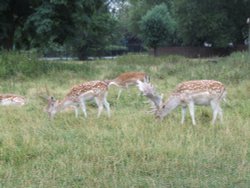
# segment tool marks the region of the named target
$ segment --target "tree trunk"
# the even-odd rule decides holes
[[[3,45],[4,49],[8,50],[12,50],[13,49],[14,41],[15,25],[15,20],[13,10],[11,9],[6,16],[8,17],[9,23],[8,22],[9,26],[6,28],[8,28],[7,31],[7,36],[4,40],[3,38]]]
[[[76,54],[79,60],[87,60],[88,56],[87,57],[86,49],[84,47],[80,47],[82,48],[76,50],[77,52],[77,54]]]
[[[8,33],[8,37],[4,40],[3,45],[4,49],[8,50],[12,50],[13,49],[14,41],[14,32],[13,31]]]
[[[154,53],[155,58],[158,54],[157,53],[157,47],[155,47],[153,48],[154,52]]]

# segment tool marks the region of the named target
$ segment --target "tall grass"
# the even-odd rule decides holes
[[[14,76],[1,72],[0,92],[12,92],[25,95],[29,100],[29,104],[21,108],[11,107],[0,107],[0,187],[249,187],[250,183],[250,78],[250,60],[246,53],[234,53],[230,57],[218,58],[214,61],[207,59],[188,59],[176,56],[154,58],[146,55],[132,55],[122,56],[113,60],[102,60],[87,62],[41,62],[34,58],[27,60],[25,54],[1,54],[0,62],[6,64],[9,60],[26,64],[35,64],[31,72],[36,72],[35,76],[18,68],[14,68]],[[87,107],[88,119],[83,118],[82,113],[77,120],[72,112],[59,113],[52,122],[47,116],[43,111],[45,104],[38,96],[45,91],[45,84],[57,98],[63,97],[74,84],[93,79],[110,79],[122,72],[132,70],[145,71],[150,74],[152,82],[160,92],[167,96],[179,82],[192,79],[214,79],[222,81],[226,86],[228,93],[228,103],[223,105],[225,124],[209,125],[212,118],[211,109],[204,107],[196,107],[196,114],[197,126],[193,126],[189,116],[185,125],[180,126],[180,110],[176,110],[161,122],[155,120],[153,116],[147,113],[149,107],[144,96],[139,96],[136,87],[122,93],[120,100],[116,100],[118,90],[114,87],[110,88],[108,99],[111,105],[111,118],[104,112],[98,120],[96,117],[98,108],[90,102]]]
[[[2,52],[0,55],[0,77],[6,79],[18,77],[27,78],[25,77],[31,78],[40,77],[41,75],[54,74],[65,71],[69,72],[80,73],[81,70],[87,73],[91,72],[90,71],[90,67],[88,63],[80,64],[66,63],[62,63],[57,61],[53,62],[48,62],[44,60],[39,60],[37,54],[30,52]]]

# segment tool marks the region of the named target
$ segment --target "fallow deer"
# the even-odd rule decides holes
[[[118,94],[117,99],[119,99],[121,94],[124,89],[128,89],[131,86],[135,86],[137,85],[137,81],[139,80],[143,82],[149,82],[150,80],[149,76],[146,73],[142,72],[125,72],[116,77],[115,79],[111,80],[110,81],[110,85],[115,85],[120,88]]]
[[[220,104],[222,100],[225,100],[226,94],[226,90],[224,86],[221,82],[213,80],[194,80],[192,81],[187,81],[179,84],[176,88],[171,94],[167,101],[163,103],[163,97],[158,94],[157,93],[153,85],[151,84],[138,81],[138,87],[148,99],[152,102],[153,106],[153,111],[157,117],[161,119],[161,120],[173,110],[179,106],[182,106],[182,116],[181,123],[183,124],[185,120],[186,110],[188,106],[192,120],[192,125],[196,125],[195,117],[195,113],[194,106],[197,105],[210,105],[213,111],[212,125],[214,124],[218,113],[222,124],[223,118],[222,110]]]
[[[0,105],[5,106],[22,106],[26,104],[26,100],[25,97],[19,95],[13,94],[0,94]]]
[[[49,97],[48,101],[48,105],[46,110],[48,113],[50,118],[53,119],[53,118],[57,112],[64,110],[65,108],[72,107],[75,109],[75,116],[78,117],[78,109],[79,105],[81,107],[85,117],[87,117],[86,106],[86,101],[94,99],[98,107],[98,112],[97,117],[99,117],[103,109],[103,105],[106,109],[109,117],[110,117],[110,106],[108,102],[107,103],[108,86],[108,82],[102,81],[89,81],[73,87],[63,100],[56,100],[52,97]]]

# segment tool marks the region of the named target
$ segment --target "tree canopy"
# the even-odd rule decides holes
[[[19,1],[15,0],[9,0],[3,4],[3,7],[0,14],[3,19],[1,21],[3,37],[0,39],[4,48],[9,49],[13,48],[13,45],[20,49],[25,48],[29,49],[32,48],[57,48],[60,46],[65,46],[73,49],[80,58],[85,58],[87,55],[94,54],[101,48],[108,43],[110,37],[111,37],[110,33],[115,23],[109,11],[107,1],[99,0],[94,1],[90,0],[38,0],[33,2],[32,0]]]
[[[175,27],[175,24],[169,13],[166,5],[164,4],[160,4],[162,5],[157,5],[152,9],[148,11],[146,15],[142,17],[142,19],[140,23],[141,34],[144,41],[146,45],[154,49],[154,55],[156,55],[156,51],[157,47],[161,44],[169,44],[172,40]]]
[[[242,43],[245,36],[244,31],[247,27],[246,23],[246,19],[250,16],[250,1],[240,0],[218,0],[220,1],[204,0],[201,1],[197,0],[175,0],[175,17],[177,21],[178,25],[178,32],[183,41],[183,44],[196,46],[202,44],[206,41],[211,43],[217,47],[225,47],[231,42],[238,43]]]
[[[207,0],[102,0],[23,0],[2,0],[0,3],[0,48],[10,50],[15,49],[20,50],[38,49],[45,53],[54,50],[58,51],[62,50],[67,51],[71,51],[80,58],[83,59],[91,55],[100,55],[105,48],[110,45],[126,45],[130,37],[139,41],[144,41],[145,45],[155,48],[162,44],[175,45],[201,46],[205,42],[212,43],[214,47],[227,47],[228,43],[243,43],[247,37],[248,29],[246,22],[247,18],[250,17],[250,0],[219,0],[217,1]],[[162,10],[163,5],[168,9]]]
[[[131,33],[139,38],[142,31],[138,24],[144,15],[154,7],[162,3],[166,4],[169,10],[169,13],[176,25],[175,37],[173,43],[174,45],[201,46],[206,42],[212,43],[214,47],[227,47],[229,43],[242,44],[247,37],[247,27],[246,20],[250,15],[250,1],[246,0],[220,0],[216,1],[208,0],[159,0],[155,1],[149,0],[128,0],[130,6],[126,22],[130,23],[128,28]]]

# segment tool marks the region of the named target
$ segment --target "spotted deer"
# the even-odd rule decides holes
[[[195,105],[210,105],[213,111],[212,125],[216,120],[218,113],[220,118],[221,124],[223,120],[223,115],[222,110],[220,106],[221,100],[225,100],[226,94],[226,90],[224,86],[221,82],[213,80],[194,80],[192,81],[187,81],[179,84],[171,94],[167,101],[163,103],[163,97],[158,94],[152,84],[142,82],[138,80],[138,87],[148,99],[152,102],[153,106],[153,111],[157,117],[161,119],[161,120],[173,110],[179,106],[183,107],[182,108],[182,115],[181,124],[183,124],[185,120],[186,110],[187,106],[189,109],[192,120],[192,124],[196,126],[195,115],[195,108],[194,110]]]
[[[111,80],[110,81],[110,85],[115,85],[120,88],[118,94],[117,99],[119,99],[121,94],[124,89],[128,89],[131,86],[135,86],[137,85],[137,81],[139,80],[143,82],[149,82],[150,80],[149,76],[146,73],[142,72],[125,72],[116,77],[115,79]]]
[[[75,116],[78,117],[78,109],[79,105],[81,107],[85,117],[87,117],[86,106],[86,101],[88,101],[94,99],[98,107],[98,112],[97,117],[99,117],[103,109],[103,105],[106,109],[109,117],[110,117],[110,106],[108,102],[107,101],[108,87],[108,83],[104,81],[90,81],[75,86],[71,89],[69,93],[65,96],[63,100],[55,100],[54,97],[49,97],[48,102],[48,104],[46,110],[48,112],[50,119],[51,117],[52,120],[56,113],[60,112],[69,107],[73,107],[75,111]]]
[[[27,101],[26,101],[25,97],[19,95],[13,94],[0,94],[0,105],[5,106],[21,106],[25,105]]]

